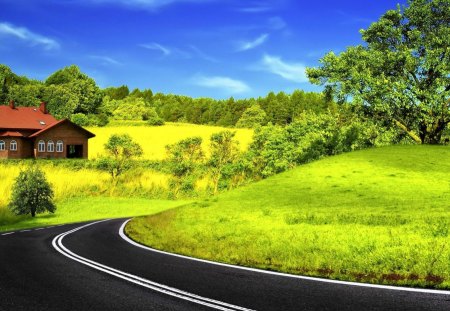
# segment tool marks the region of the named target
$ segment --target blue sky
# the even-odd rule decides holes
[[[359,30],[367,27],[387,10],[396,8],[397,3],[405,4],[406,0],[353,1],[349,0],[275,0],[54,0],[0,0],[0,63],[10,66],[15,73],[42,80],[58,69],[73,64],[78,65],[82,71],[94,78],[100,87],[127,85],[132,88],[149,88],[156,92],[170,93],[198,97],[226,98],[232,96],[239,98],[263,96],[270,91],[280,91],[291,92],[296,89],[319,91],[319,87],[311,85],[307,80],[304,71],[306,67],[318,65],[318,60],[328,51],[341,52],[348,46],[362,43]]]

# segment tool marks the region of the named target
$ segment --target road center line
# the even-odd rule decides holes
[[[151,248],[138,243],[132,240],[123,232],[126,225],[131,219],[127,219],[121,226],[119,230],[119,235],[127,242],[135,246],[149,251],[171,256],[204,263],[236,269],[244,270],[259,273],[273,275],[283,277],[293,278],[311,281],[344,285],[349,286],[364,287],[378,289],[413,292],[442,295],[450,295],[450,291],[443,290],[439,290],[394,286],[373,284],[352,282],[327,279],[297,275],[258,269],[222,263],[215,262],[208,260],[201,259],[167,252]]]
[[[78,255],[67,249],[62,243],[64,237],[86,227],[105,221],[104,220],[85,225],[60,234],[55,237],[52,242],[53,247],[59,252],[65,256],[80,263],[122,279],[141,286],[175,297],[212,308],[225,311],[234,311],[238,310],[243,311],[252,311],[249,309],[237,306],[216,300],[211,299],[200,296],[148,280],[113,268],[88,259]]]

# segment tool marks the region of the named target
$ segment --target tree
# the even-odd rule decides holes
[[[74,65],[72,65],[57,71],[48,77],[45,83],[47,86],[54,85],[60,85],[66,87],[68,91],[74,94],[77,100],[77,104],[74,110],[75,113],[96,113],[102,101],[102,94],[99,88],[93,79],[82,73],[78,67]]]
[[[257,104],[255,104],[245,110],[241,117],[236,124],[236,127],[243,128],[254,128],[258,126],[263,125],[267,122],[266,121],[267,116],[264,110]]]
[[[50,113],[58,119],[70,118],[72,114],[74,114],[78,104],[78,100],[75,93],[74,93],[67,87],[63,85],[49,85],[43,90],[43,94],[42,98],[47,104],[48,109]]]
[[[196,176],[198,171],[198,168],[204,157],[201,144],[202,144],[202,137],[190,137],[173,144],[166,146],[167,159],[168,167],[172,175],[171,183],[175,196],[177,195],[180,190],[185,191],[190,191],[194,189]]]
[[[153,126],[161,126],[165,124],[164,120],[157,114],[156,109],[152,107],[153,108],[149,108],[147,112],[143,115],[143,119],[146,120],[148,125]]]
[[[108,96],[112,99],[117,100],[121,100],[125,98],[130,94],[128,86],[124,85],[123,85],[119,87],[110,87],[103,90],[103,92],[104,96]]]
[[[105,149],[109,155],[109,157],[104,157],[99,160],[99,167],[102,169],[106,169],[111,175],[113,181],[124,172],[128,170],[132,167],[132,160],[136,157],[140,157],[143,153],[141,146],[132,139],[130,135],[126,134],[112,134],[105,145]]]
[[[221,132],[212,134],[210,140],[210,150],[211,154],[208,163],[209,169],[211,174],[211,178],[213,183],[213,190],[214,194],[217,194],[219,185],[219,183],[224,175],[224,172],[235,162],[239,155],[238,141],[234,140],[235,132],[227,131],[223,131]]]
[[[440,142],[442,133],[450,121],[450,15],[450,0],[409,0],[407,5],[387,12],[367,29],[360,32],[367,45],[350,47],[339,55],[330,52],[322,58],[320,68],[307,68],[307,75],[312,83],[325,85],[327,91],[333,94],[342,102],[348,95],[356,102],[370,107],[374,117],[386,119],[395,124],[417,142],[435,144]]]
[[[11,201],[8,206],[11,211],[17,215],[25,215],[30,214],[33,218],[37,213],[41,213],[48,211],[52,213],[57,209],[53,201],[53,191],[44,174],[40,169],[34,166],[22,171],[21,171],[16,179],[12,189]]]

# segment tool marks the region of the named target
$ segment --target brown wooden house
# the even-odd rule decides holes
[[[12,101],[6,106],[0,106],[0,158],[20,159],[23,158],[88,158],[88,139],[94,137],[94,134],[73,123],[69,119],[57,120],[47,112],[46,103],[41,103],[40,107],[15,107],[14,102]]]

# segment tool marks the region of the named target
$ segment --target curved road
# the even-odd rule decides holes
[[[288,277],[282,275],[263,273],[207,263],[151,251],[132,245],[120,236],[119,232],[124,219],[85,224],[77,224],[5,233],[0,233],[0,310],[216,310],[431,310],[450,310],[450,292],[418,292],[359,286]]]

